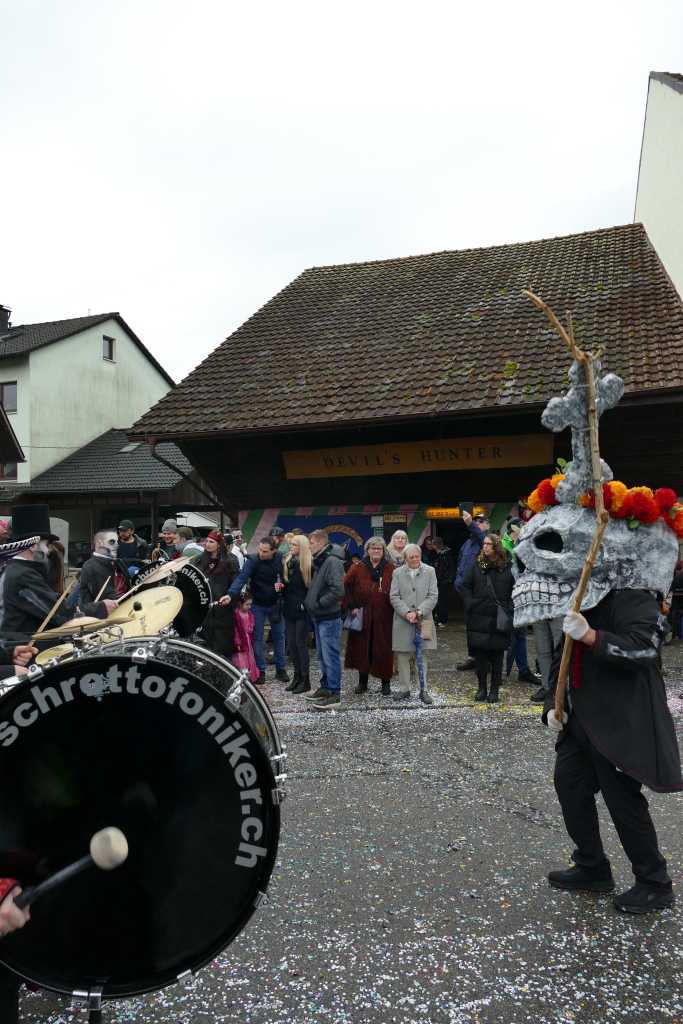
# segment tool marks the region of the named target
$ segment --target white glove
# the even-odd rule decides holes
[[[578,642],[587,633],[590,627],[584,616],[580,612],[572,611],[564,616],[562,627],[563,632]]]
[[[559,732],[568,721],[568,716],[566,712],[563,712],[563,720],[561,725],[556,718],[555,709],[549,711],[547,717],[547,724],[552,729]]]

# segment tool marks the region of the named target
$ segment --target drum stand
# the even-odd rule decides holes
[[[103,1020],[102,1011],[102,986],[93,988],[88,991],[76,991],[72,993],[71,1008],[80,1011],[88,1010],[88,1024],[102,1024]]]

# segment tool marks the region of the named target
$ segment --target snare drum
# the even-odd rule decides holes
[[[53,889],[32,906],[30,926],[5,937],[0,944],[0,960],[18,974],[41,987],[67,994],[101,991],[103,998],[128,997],[157,989],[186,978],[213,959],[240,932],[265,896],[277,850],[285,757],[275,723],[265,701],[244,674],[215,654],[191,644],[159,636],[119,641],[96,653],[45,670],[32,669],[29,677],[0,696],[0,871],[31,885],[86,854],[91,836],[106,825],[118,826],[128,838],[130,854],[123,866],[108,872],[93,867]]]

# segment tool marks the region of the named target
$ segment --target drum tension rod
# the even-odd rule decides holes
[[[72,992],[71,1005],[72,1009],[80,1011],[88,1011],[90,1016],[91,1021],[101,1021],[101,1006],[103,986],[97,986],[87,991],[81,990],[76,990]]]

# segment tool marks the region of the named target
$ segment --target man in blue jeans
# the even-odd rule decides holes
[[[344,574],[343,561],[346,554],[340,546],[330,544],[327,534],[320,529],[309,535],[310,548],[313,559],[313,576],[304,604],[314,624],[318,662],[321,670],[320,685],[316,691],[305,697],[315,710],[325,710],[338,708],[341,700],[341,662],[339,644],[342,626],[341,619],[341,601],[344,595]]]
[[[251,596],[253,600],[254,629],[253,638],[255,660],[260,673],[257,683],[262,684],[266,679],[266,665],[263,650],[263,638],[265,617],[269,619],[273,640],[276,670],[275,679],[286,684],[290,680],[285,668],[285,631],[282,616],[276,622],[277,600],[282,586],[283,568],[281,556],[277,553],[275,540],[269,536],[260,540],[258,554],[247,557],[242,568],[225,596],[220,599],[220,604],[227,604],[236,600],[244,586],[249,582]]]

